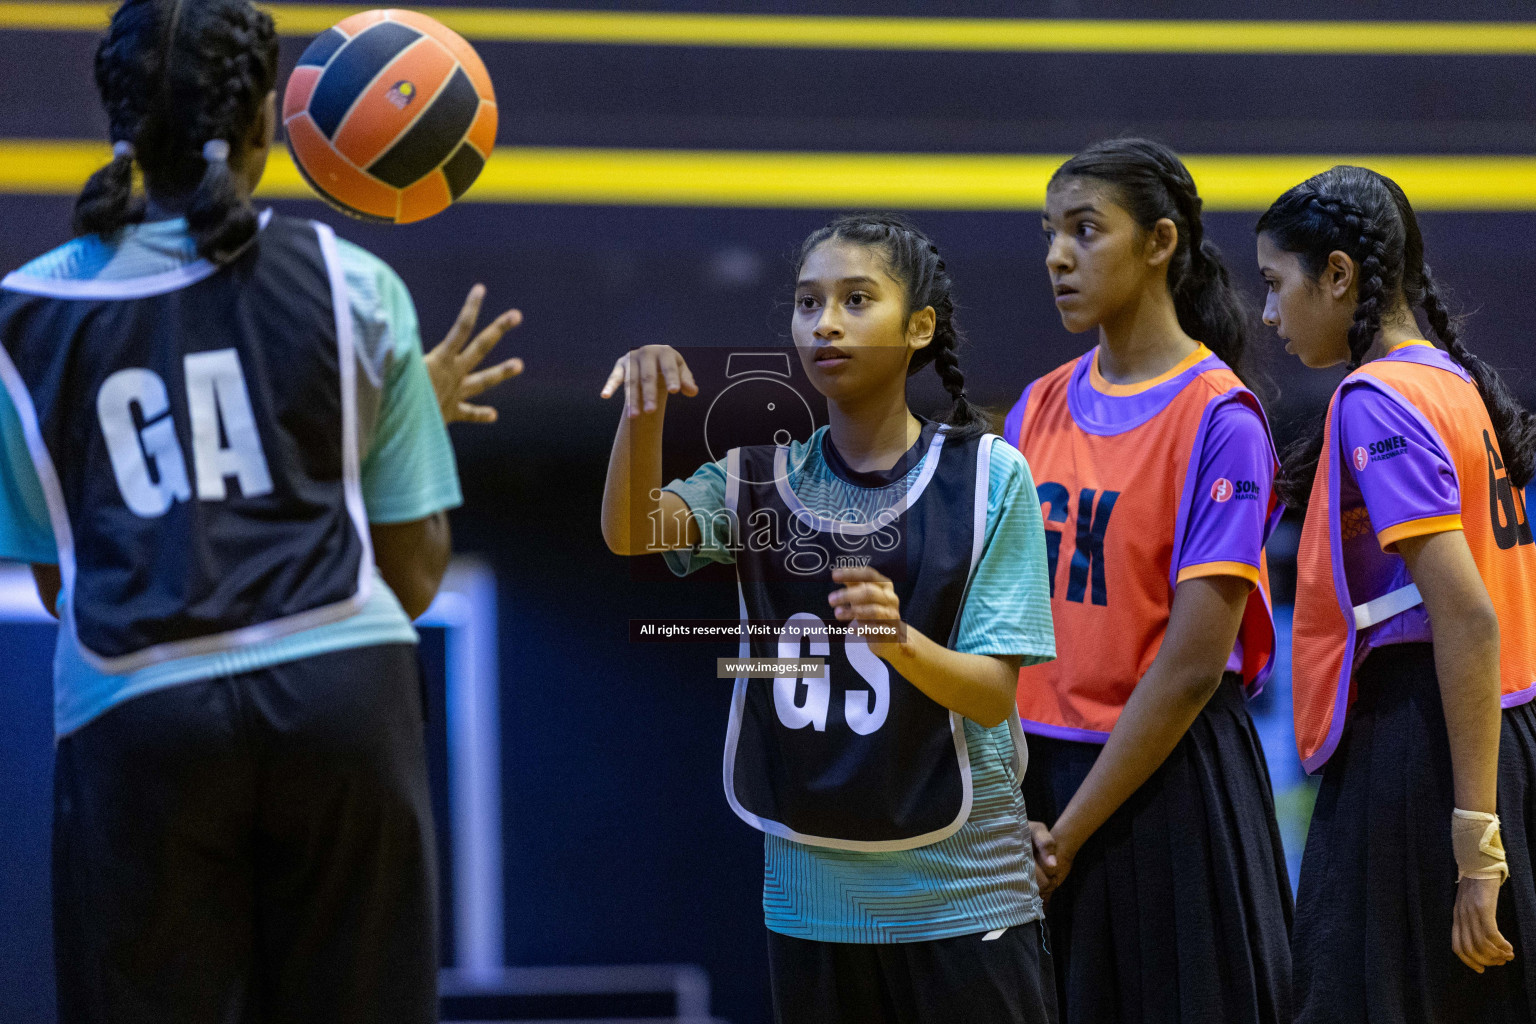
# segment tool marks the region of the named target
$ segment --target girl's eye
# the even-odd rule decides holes
[[[863,293],[859,292],[854,292],[848,296],[847,304],[851,306],[858,306],[864,304],[868,297]]]
[[[1097,232],[1096,225],[1086,222],[1082,222],[1077,225],[1076,232],[1080,236],[1086,237]]]
[[[808,295],[803,295],[798,301],[799,308],[808,310],[814,308],[816,304],[815,297]]]

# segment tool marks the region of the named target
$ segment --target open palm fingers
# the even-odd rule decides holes
[[[522,313],[515,309],[504,312],[479,333],[456,357],[462,370],[467,371],[478,365],[489,353],[507,332],[520,325],[522,321]]]
[[[479,315],[485,292],[484,285],[476,284],[471,289],[454,323],[445,337],[442,344],[446,345],[451,353],[457,354],[471,336]]]
[[[472,398],[520,374],[524,368],[522,360],[514,357],[486,369],[469,374],[464,380],[460,388],[460,398]]]

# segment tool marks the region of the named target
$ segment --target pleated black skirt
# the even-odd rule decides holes
[[[1449,835],[1454,793],[1448,740],[1431,645],[1401,643],[1372,651],[1355,676],[1357,697],[1340,744],[1325,766],[1302,861],[1294,945],[1298,1021],[1304,1024],[1355,1024],[1359,1022],[1527,1024],[1534,1020],[1527,993],[1536,992],[1536,883],[1530,855],[1536,835],[1536,710],[1529,704],[1504,711],[1500,749],[1498,808],[1511,876],[1499,894],[1498,925],[1515,949],[1515,960],[1477,975],[1454,955],[1450,939],[1458,876]]]
[[[1287,1024],[1292,1019],[1290,945],[1292,900],[1265,759],[1236,675],[1229,674],[1164,764],[1083,846],[1068,878],[1046,905],[1064,1024]],[[1029,736],[1030,760],[1024,786],[1028,816],[1052,824],[1085,778],[1101,749],[1100,745]]]

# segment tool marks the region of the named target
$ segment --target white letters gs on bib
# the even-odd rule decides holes
[[[97,395],[96,408],[114,474],[127,508],[144,519],[164,515],[175,501],[189,501],[191,489],[185,460],[177,436],[164,381],[150,369],[128,368],[109,375]],[[236,477],[242,496],[249,498],[271,493],[273,487],[237,351],[226,349],[185,355],[184,372],[198,499],[205,501],[225,501],[227,477]],[[137,427],[132,409],[137,404],[144,427]]]
[[[886,664],[869,649],[863,637],[852,635],[845,642],[845,653],[850,663],[870,689],[866,690],[848,690],[844,695],[844,718],[851,730],[860,735],[870,735],[882,727],[888,715],[890,698],[889,670]],[[827,667],[818,677],[775,677],[773,685],[775,709],[782,724],[791,729],[810,727],[819,732],[825,731],[831,702],[831,687]],[[791,616],[778,638],[778,658],[786,659],[805,657],[806,630],[823,626],[823,620],[811,613],[799,612]],[[830,655],[830,644],[823,633],[808,637],[811,657]],[[801,628],[792,632],[791,625]]]

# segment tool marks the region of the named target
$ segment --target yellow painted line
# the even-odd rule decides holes
[[[1043,204],[1045,183],[1066,154],[984,155],[887,154],[499,147],[464,201],[476,203],[714,207],[819,208],[890,207],[909,209],[1035,211]],[[1536,156],[1346,156],[1196,155],[1186,158],[1209,211],[1261,211],[1288,187],[1338,162],[1371,166],[1399,181],[1419,210],[1536,211]],[[110,155],[106,146],[92,141],[0,140],[0,194],[72,194]],[[274,198],[313,198],[284,149],[273,153],[260,195]]]
[[[474,41],[713,47],[935,51],[1286,54],[1536,54],[1536,22],[1287,21],[1019,19],[733,14],[430,7],[423,9]],[[111,4],[12,2],[0,2],[0,29],[100,31],[110,15]],[[283,35],[309,37],[367,6],[272,3],[261,5],[272,12]]]

